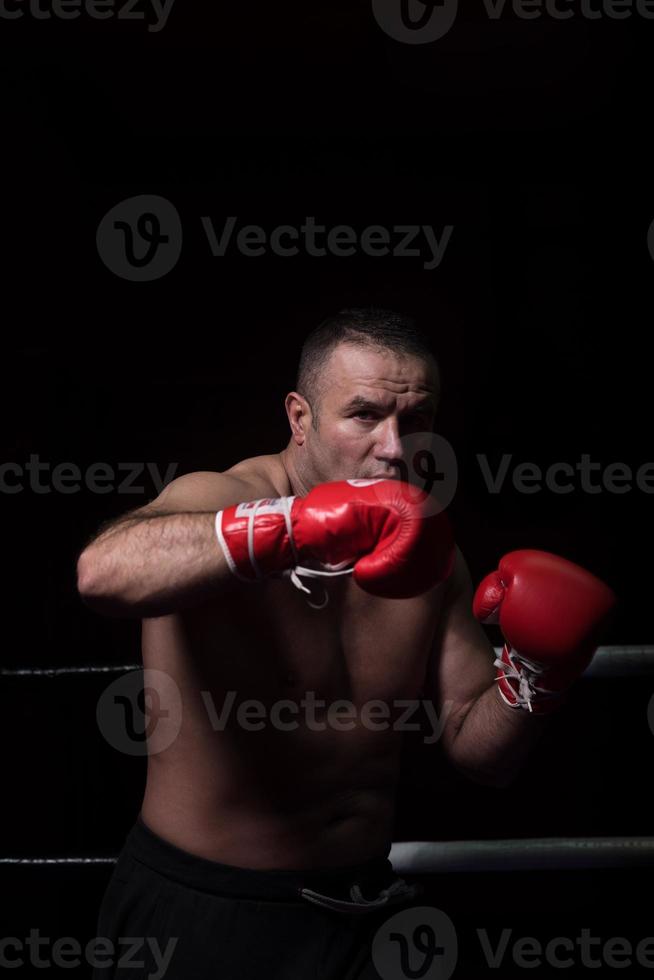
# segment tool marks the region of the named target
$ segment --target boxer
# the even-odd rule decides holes
[[[582,666],[613,598],[605,585],[560,559],[511,558],[473,601],[470,575],[447,518],[430,494],[406,482],[405,437],[433,431],[440,386],[437,362],[412,322],[389,312],[345,311],[321,324],[304,343],[296,387],[284,401],[291,432],[287,446],[277,454],[250,457],[221,472],[194,472],[176,479],[150,504],[105,527],[79,557],[77,582],[85,603],[103,614],[141,619],[143,665],[166,673],[181,692],[183,711],[179,733],[167,749],[150,755],[141,812],[125,843],[100,911],[99,936],[125,932],[178,940],[166,976],[261,978],[322,976],[327,980],[371,976],[370,937],[379,915],[417,896],[412,886],[394,876],[389,860],[402,734],[394,727],[365,724],[364,708],[373,702],[388,706],[393,721],[396,703],[429,696],[445,719],[441,747],[454,768],[484,785],[505,786],[522,765],[549,709]],[[271,712],[282,703],[288,710],[283,724],[246,726],[233,713],[220,728],[212,723],[230,695]],[[499,666],[479,620],[498,616],[508,643]],[[348,725],[336,725],[331,708],[347,704]],[[317,700],[318,715],[294,711],[310,696]],[[156,726],[168,724],[162,688]]]

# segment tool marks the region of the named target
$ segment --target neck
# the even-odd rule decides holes
[[[306,496],[312,487],[313,484],[302,474],[294,444],[291,440],[285,449],[279,454],[279,458],[286,475],[289,485],[291,493],[297,496]]]

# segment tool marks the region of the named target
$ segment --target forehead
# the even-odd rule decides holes
[[[438,379],[435,364],[431,359],[342,342],[333,351],[327,368],[328,392],[339,399],[364,389],[373,396],[376,388],[379,397],[397,396],[411,393],[422,394],[438,392]]]

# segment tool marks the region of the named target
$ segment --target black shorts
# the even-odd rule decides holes
[[[305,871],[244,869],[193,856],[158,837],[139,818],[129,833],[114,870],[99,910],[93,979],[138,978],[182,980],[350,980],[379,977],[371,959],[372,942],[378,929],[397,911],[410,906],[421,890],[397,877],[387,857],[344,868]]]

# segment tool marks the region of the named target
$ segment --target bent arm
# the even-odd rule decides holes
[[[510,784],[523,767],[529,754],[547,726],[545,719],[527,712],[511,710],[502,700],[497,689],[494,665],[495,653],[483,629],[472,613],[473,590],[469,572],[462,554],[457,550],[457,559],[431,654],[429,677],[430,692],[437,702],[439,714],[446,716],[442,737],[443,750],[449,761],[459,772],[481,785],[504,787]]]
[[[199,604],[235,580],[216,539],[215,524],[216,511],[252,498],[252,488],[244,481],[224,473],[193,473],[181,477],[169,484],[155,501],[118,519],[103,529],[80,554],[77,565],[78,590],[85,604],[94,610],[105,615],[129,618],[164,616]]]

